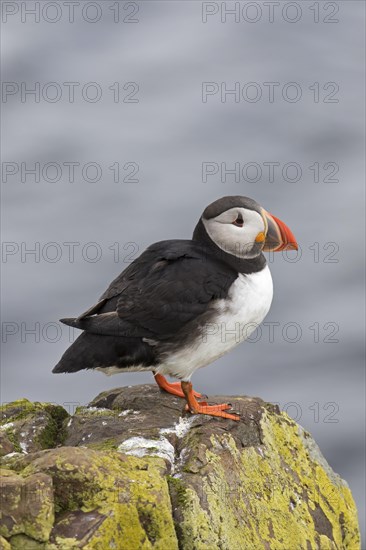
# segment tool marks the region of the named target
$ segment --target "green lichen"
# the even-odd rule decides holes
[[[22,451],[21,447],[18,440],[15,435],[11,427],[6,429],[5,428],[5,433],[10,442],[13,446],[14,448],[14,452],[18,452],[21,453]]]
[[[24,464],[22,462],[23,455],[21,453],[17,452],[18,453],[11,455],[13,456],[5,455],[6,456],[0,458],[0,463],[1,473],[3,468],[13,471],[13,473],[17,473],[22,476],[22,469],[24,468]]]
[[[18,409],[22,410],[19,413],[23,410],[33,406],[33,403],[28,400],[29,399],[23,398],[18,400],[7,403],[3,403],[0,408],[1,417],[2,417],[1,423],[10,421],[9,420],[11,411]]]
[[[0,410],[2,419],[0,423],[3,424],[9,422],[13,422],[27,418],[31,416],[37,412],[44,411],[46,408],[54,406],[48,403],[36,402],[31,402],[27,399],[23,398],[13,402],[2,405]]]
[[[176,500],[179,505],[186,506],[188,498],[187,495],[187,488],[181,480],[181,479],[173,477],[169,475],[167,478],[169,486],[170,492],[173,496],[174,500]]]
[[[91,449],[96,450],[102,450],[100,451],[107,450],[117,450],[118,446],[118,444],[115,439],[111,438],[100,441],[100,442],[96,443],[87,443],[86,446]]]
[[[46,422],[46,426],[40,428],[40,432],[37,437],[36,441],[41,449],[45,449],[57,446],[64,442],[66,435],[64,420],[69,416],[65,409],[61,406],[48,403],[36,402],[31,402],[25,399],[6,404],[1,407],[1,416],[0,427],[10,423],[14,424],[10,428],[5,428],[5,432],[11,442],[15,447],[15,452],[22,452],[19,441],[14,432],[21,430],[23,421],[27,421],[31,423],[41,416],[42,414]]]
[[[46,548],[45,543],[41,543],[23,534],[19,534],[14,536],[10,538],[10,544],[9,549],[14,550],[45,550]],[[1,544],[0,547],[1,549]]]
[[[63,407],[59,406],[48,406],[44,408],[49,417],[48,423],[39,435],[38,440],[42,449],[49,449],[58,445],[62,445],[66,438],[67,434],[64,421],[69,415]]]

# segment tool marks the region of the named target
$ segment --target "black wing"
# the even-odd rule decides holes
[[[76,319],[64,319],[63,322],[91,333],[118,336],[150,338],[160,340],[166,339],[177,333],[183,326],[205,313],[216,299],[225,298],[232,283],[237,278],[237,273],[221,261],[207,254],[202,246],[192,241],[164,241],[151,246],[113,281],[98,303]]]

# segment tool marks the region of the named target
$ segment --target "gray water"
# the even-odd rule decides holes
[[[58,9],[42,1],[38,21],[21,7],[34,8],[34,2],[4,2],[2,50],[5,91],[3,98],[3,179],[3,329],[1,402],[24,397],[63,404],[70,409],[111,387],[151,382],[151,374],[132,373],[110,378],[91,372],[57,376],[50,374],[72,337],[57,319],[78,314],[93,304],[112,279],[151,242],[172,238],[189,238],[204,206],[222,195],[236,194],[249,195],[293,228],[302,252],[275,255],[269,259],[275,287],[273,306],[260,333],[214,364],[194,374],[194,386],[208,394],[248,394],[276,402],[312,434],[332,467],[349,483],[363,519],[364,515],[364,312],[363,308],[364,88],[364,4],[360,1],[279,3],[270,18],[269,7],[259,2],[240,2],[240,12],[226,17],[219,2],[119,2],[101,2],[80,2],[70,23],[68,9],[61,1]],[[26,171],[39,163],[39,176]],[[74,178],[70,177],[71,163],[76,161]],[[36,95],[24,92],[39,85]],[[224,172],[236,168],[236,174]]]

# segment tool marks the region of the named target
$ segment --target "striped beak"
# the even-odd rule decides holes
[[[278,218],[262,209],[262,213],[266,227],[266,231],[263,251],[298,250],[298,245],[292,232],[287,225]]]

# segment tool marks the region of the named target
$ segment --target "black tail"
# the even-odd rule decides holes
[[[156,362],[156,360],[153,348],[139,338],[128,338],[95,334],[83,332],[66,351],[57,365],[53,369],[52,373],[71,373],[86,369],[113,367],[121,368],[121,373],[124,369],[133,370],[149,370]]]
[[[63,318],[65,319],[60,319],[60,322],[66,325],[77,328],[80,328],[78,318]]]

